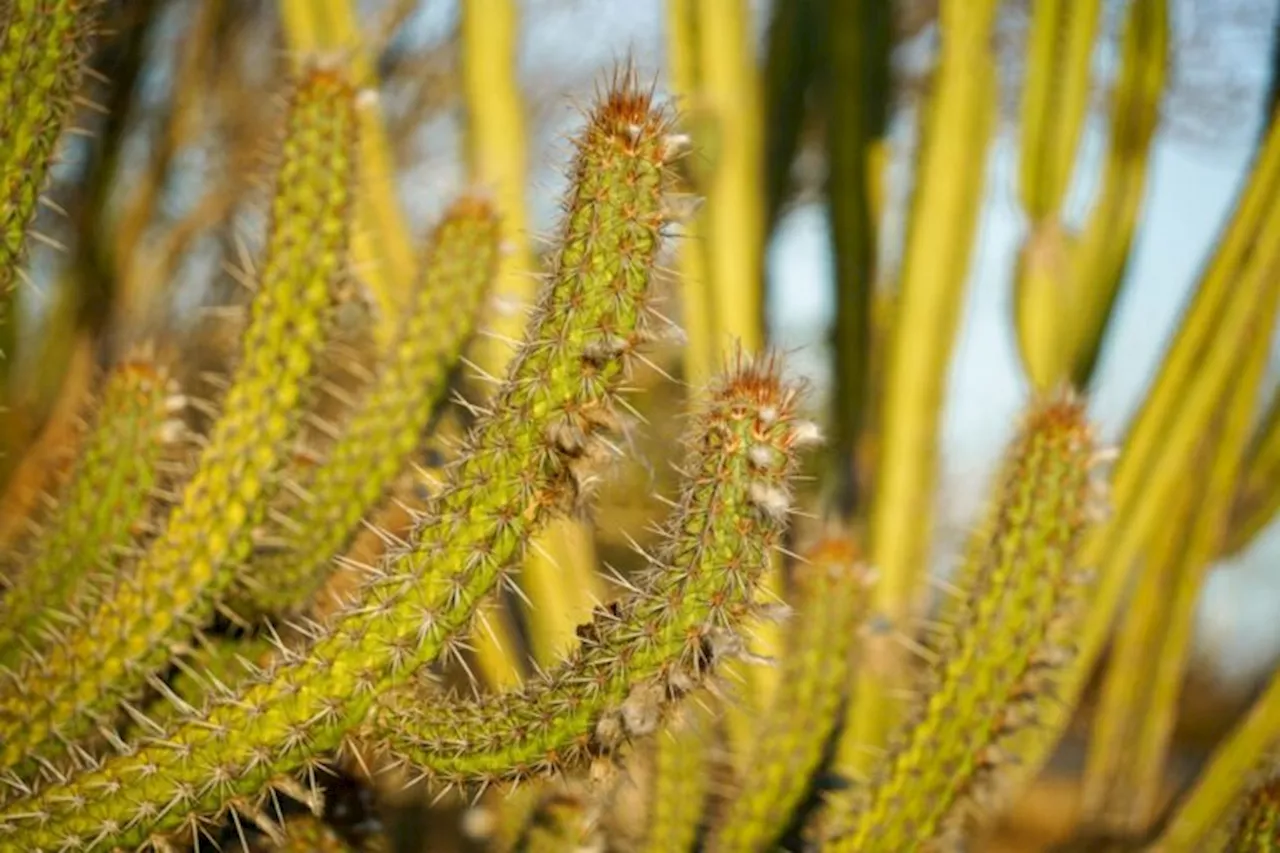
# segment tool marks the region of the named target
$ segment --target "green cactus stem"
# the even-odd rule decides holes
[[[478,311],[494,275],[498,251],[498,221],[494,209],[480,198],[468,197],[453,204],[433,235],[421,266],[424,276],[374,381],[343,428],[341,436],[322,464],[314,468],[300,485],[306,500],[290,517],[291,536],[281,549],[253,563],[240,579],[244,587],[228,606],[242,617],[293,615],[304,608],[327,578],[332,562],[365,516],[378,504],[417,446],[447,386],[448,374],[474,329]]]
[[[1033,404],[1005,464],[992,517],[960,575],[963,603],[950,609],[934,664],[927,671],[920,699],[866,789],[833,796],[817,832],[833,851],[899,851],[956,830],[966,807],[984,796],[1003,754],[1000,745],[1022,729],[1038,702],[1051,701],[1039,688],[1045,671],[1056,672],[1070,651],[1059,646],[1065,632],[1059,627],[1064,604],[1078,602],[1083,581],[1073,564],[1078,544],[1089,524],[1095,447],[1081,402],[1056,396]]]
[[[0,766],[28,768],[42,754],[56,754],[88,732],[121,698],[136,694],[169,659],[169,648],[207,612],[211,595],[227,585],[233,570],[249,555],[253,528],[261,522],[300,413],[307,377],[320,346],[325,317],[345,265],[350,197],[355,181],[355,91],[336,72],[316,71],[303,79],[294,96],[272,210],[271,234],[239,366],[197,467],[161,533],[139,562],[114,581],[114,593],[63,628],[63,636],[44,654],[27,654],[0,684]]]
[[[718,661],[742,652],[741,626],[757,609],[753,596],[782,533],[791,504],[790,480],[797,463],[797,451],[817,438],[817,429],[796,414],[797,390],[781,381],[773,358],[737,364],[711,391],[705,409],[693,421],[684,493],[664,529],[663,544],[633,596],[598,609],[594,619],[580,630],[580,646],[562,666],[520,688],[473,702],[418,702],[399,697],[382,705],[373,719],[374,738],[386,752],[442,786],[513,781],[582,765],[658,728],[668,705],[701,684]]]
[[[111,370],[99,395],[71,477],[59,491],[54,508],[29,546],[4,559],[18,567],[19,577],[0,601],[0,666],[14,666],[28,650],[42,650],[48,646],[47,626],[57,633],[57,615],[66,613],[84,586],[83,581],[129,551],[155,497],[167,451],[183,429],[178,416],[184,401],[165,369],[140,350]]]

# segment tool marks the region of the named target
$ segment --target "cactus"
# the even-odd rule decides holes
[[[246,240],[236,275],[253,293],[229,356],[179,342],[179,328],[111,328],[74,430],[46,429],[54,459],[71,433],[72,463],[38,484],[50,495],[30,517],[5,518],[0,633],[0,852],[390,850],[396,833],[378,820],[353,829],[343,791],[444,828],[468,797],[462,829],[495,850],[902,851],[968,845],[1008,810],[1062,736],[1118,609],[1124,612],[1088,755],[1086,809],[1075,847],[1157,850],[1268,849],[1275,836],[1280,680],[1274,680],[1171,809],[1157,807],[1198,591],[1214,560],[1243,548],[1272,514],[1276,402],[1250,434],[1278,305],[1280,124],[1273,124],[1238,208],[1109,478],[1085,397],[1134,233],[1163,74],[1167,22],[1163,0],[1133,0],[1113,113],[1136,112],[1115,134],[1107,183],[1070,271],[1091,312],[1054,332],[1056,283],[1022,269],[1019,327],[1032,393],[993,488],[988,508],[938,606],[923,619],[938,411],[972,242],[996,93],[991,45],[1000,3],[941,2],[942,53],[930,93],[900,288],[879,312],[880,176],[890,98],[871,82],[889,79],[890,22],[881,3],[814,3],[778,14],[768,75],[771,144],[761,146],[746,5],[698,0],[672,2],[673,72],[689,112],[676,115],[629,65],[614,72],[576,130],[558,234],[541,260],[525,235],[523,130],[513,68],[515,6],[467,6],[462,38],[475,185],[448,205],[414,257],[391,181],[399,108],[383,110],[373,89],[378,35],[361,32],[350,0],[280,0],[284,34],[295,53],[266,193],[261,247]],[[818,408],[760,333],[760,228],[778,217],[810,90],[819,109],[843,110],[824,143],[840,147],[833,192],[853,187],[835,219],[839,279],[835,397]],[[97,39],[112,39],[113,5],[86,0],[13,0],[0,5],[0,171],[6,186],[0,302],[22,275],[33,214]],[[1024,91],[1023,204],[1036,221],[1027,252],[1053,237],[1078,145],[1100,3],[1081,4],[1062,46],[1053,37],[1068,4],[1041,0],[1035,12],[1032,79]],[[652,392],[683,367],[688,393],[680,464],[671,477],[639,454],[666,414]],[[672,498],[662,524],[607,537],[638,460]],[[683,275],[678,317],[659,303],[674,232],[681,232]],[[836,471],[812,465],[823,435],[813,411],[828,411]],[[796,56],[795,32],[832,32],[812,55]],[[527,289],[535,302],[524,318],[500,297]],[[133,207],[121,244],[146,252]],[[355,385],[327,369],[326,354],[348,358]],[[1162,516],[1178,518],[1186,538],[1156,538]],[[198,35],[226,48],[221,12]],[[688,177],[710,197],[691,222]],[[610,595],[594,555],[619,563]],[[1132,606],[1120,607],[1132,566],[1140,573]],[[745,339],[716,367],[730,333]],[[197,397],[210,373],[219,398]],[[542,260],[539,282],[516,277]],[[121,269],[177,269],[129,260]]]

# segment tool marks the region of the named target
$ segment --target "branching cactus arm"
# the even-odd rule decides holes
[[[376,699],[454,647],[483,599],[507,572],[518,566],[530,539],[552,514],[571,505],[598,457],[610,450],[602,434],[616,423],[615,404],[631,353],[650,336],[646,315],[649,282],[665,222],[664,191],[668,161],[677,153],[667,118],[629,76],[619,81],[593,112],[579,140],[559,258],[507,380],[465,444],[443,490],[411,536],[411,546],[387,559],[384,570],[305,652],[285,657],[231,698],[215,698],[204,711],[184,718],[140,748],[48,785],[0,809],[0,851],[108,850],[139,845],[199,826],[232,808],[255,810],[271,782],[293,786],[291,773],[330,755],[363,719]]]

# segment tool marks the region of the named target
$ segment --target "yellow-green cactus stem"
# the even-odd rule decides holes
[[[1071,381],[1081,389],[1092,379],[1128,263],[1144,199],[1151,145],[1160,121],[1160,107],[1169,68],[1170,26],[1168,0],[1135,0],[1130,5],[1122,36],[1120,73],[1113,94],[1110,115],[1110,135],[1100,191],[1075,248],[1072,274],[1078,278],[1072,307]]]
[[[102,0],[11,0],[0,6],[0,200],[0,230],[0,328],[11,322],[9,303],[23,259],[25,245],[62,131],[69,120],[95,34],[97,13]]]
[[[348,210],[356,181],[354,89],[337,73],[317,70],[302,79],[293,97],[271,212],[270,236],[238,367],[196,469],[156,541],[115,583],[114,592],[63,629],[64,636],[44,654],[27,654],[0,684],[0,766],[29,765],[38,754],[61,751],[67,741],[80,737],[121,698],[136,693],[168,659],[170,646],[189,632],[249,553],[254,528],[261,523],[301,412],[307,377],[320,346],[327,311],[346,262]]]
[[[918,616],[929,559],[936,472],[939,415],[944,401],[949,360],[957,330],[984,183],[987,149],[996,110],[997,92],[992,42],[997,0],[944,0],[939,5],[941,44],[928,107],[923,117],[923,136],[900,277],[884,354],[883,398],[876,413],[878,452],[867,536],[869,555],[878,572],[871,617],[886,622],[892,631],[906,631]],[[899,647],[881,638],[867,639],[879,667],[861,673],[849,710],[841,752],[853,773],[861,774],[900,717],[902,673],[908,664]]]
[[[983,544],[970,550],[974,565],[962,571],[964,606],[955,610],[955,622],[943,628],[951,636],[940,644],[949,651],[929,668],[919,700],[865,789],[833,796],[818,832],[833,851],[900,851],[953,830],[964,806],[983,794],[980,789],[1001,755],[996,745],[1018,731],[1038,697],[1023,695],[1040,671],[1061,667],[1060,630],[1054,630],[1064,598],[1077,603],[1082,579],[1072,562],[1094,507],[1092,500],[1095,445],[1082,403],[1059,395],[1033,404],[1009,453]]]
[[[436,229],[422,263],[423,277],[375,378],[346,424],[324,463],[312,469],[301,485],[305,500],[290,515],[290,529],[294,531],[279,550],[253,563],[240,579],[245,588],[231,603],[231,609],[242,616],[289,615],[305,607],[327,578],[332,561],[365,517],[380,501],[417,446],[447,386],[448,375],[474,330],[476,317],[494,274],[499,242],[499,218],[490,204],[473,196],[455,202]]]
[[[703,691],[686,699],[653,739],[653,766],[650,804],[643,849],[652,853],[694,850],[701,826],[713,776],[711,761],[715,742],[715,715],[718,705],[714,697]]]
[[[708,851],[749,853],[771,851],[805,793],[839,718],[842,702],[853,671],[855,643],[859,625],[869,599],[868,584],[871,576],[851,538],[839,536],[823,539],[806,553],[806,563],[797,567],[795,582],[798,598],[780,680],[784,686],[756,734],[753,753],[744,760],[743,788],[733,799],[707,845]]]
[[[563,665],[513,690],[473,701],[419,703],[402,694],[381,704],[369,730],[391,759],[401,760],[440,786],[508,782],[582,765],[656,731],[669,704],[702,684],[717,663],[738,656],[745,647],[741,627],[758,610],[754,598],[791,509],[791,483],[800,449],[817,439],[817,428],[796,416],[797,390],[780,379],[774,359],[740,361],[710,391],[704,408],[693,421],[683,494],[664,528],[663,543],[633,595],[601,608],[579,632],[581,644]]]
[[[13,666],[27,650],[47,647],[46,625],[58,631],[55,614],[64,614],[83,588],[82,582],[134,544],[139,525],[155,496],[167,447],[181,434],[181,421],[177,419],[183,400],[165,369],[140,351],[111,370],[94,406],[92,421],[68,481],[60,490],[54,510],[30,546],[4,559],[20,568],[20,576],[0,601],[0,666]]]
[[[62,850],[74,843],[85,853],[135,846],[182,831],[231,807],[261,798],[269,785],[331,753],[364,719],[376,700],[446,653],[453,652],[481,602],[505,574],[520,565],[529,541],[555,512],[571,507],[590,483],[596,460],[612,451],[602,433],[617,423],[616,399],[634,349],[652,336],[646,315],[649,284],[665,224],[664,199],[668,161],[674,152],[666,115],[625,75],[600,102],[580,135],[558,258],[508,376],[447,471],[447,482],[408,537],[411,544],[388,556],[380,576],[372,577],[356,603],[338,613],[304,654],[286,655],[234,697],[218,699],[129,755],[118,756],[0,807],[0,853]]]
[[[1089,102],[1093,49],[1102,7],[1101,0],[1036,0],[1032,17],[1027,74],[1022,96],[1022,133],[1019,189],[1024,209],[1033,220],[1040,221],[1057,213],[1063,203],[1075,165],[1078,147]]]

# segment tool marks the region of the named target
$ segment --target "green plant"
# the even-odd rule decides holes
[[[211,380],[219,400],[202,399],[202,351],[165,337],[109,358],[80,413],[72,466],[35,477],[54,499],[5,528],[7,589],[0,607],[0,851],[96,851],[234,844],[245,850],[370,849],[389,841],[342,831],[324,796],[339,772],[387,795],[384,779],[423,784],[433,798],[467,793],[494,849],[563,850],[590,844],[651,849],[897,851],[962,844],[1008,807],[1063,734],[1137,562],[1147,562],[1114,655],[1136,666],[1168,652],[1133,688],[1107,680],[1086,790],[1134,790],[1118,816],[1094,804],[1088,825],[1160,851],[1202,850],[1214,833],[1262,848],[1276,821],[1270,757],[1280,745],[1280,688],[1271,687],[1164,826],[1150,819],[1190,612],[1205,567],[1273,502],[1274,417],[1248,429],[1280,300],[1273,273],[1280,248],[1280,130],[1273,126],[1236,215],[1113,470],[1103,477],[1086,392],[1130,242],[1164,53],[1164,3],[1134,0],[1117,109],[1142,113],[1118,138],[1098,216],[1124,220],[1114,243],[1093,229],[1066,267],[1021,267],[1018,321],[1033,392],[980,525],[937,613],[918,631],[937,415],[970,249],[995,93],[988,43],[999,3],[942,2],[943,45],[901,285],[883,319],[873,300],[874,198],[853,203],[838,219],[857,245],[841,246],[840,387],[860,398],[835,411],[838,470],[820,484],[835,497],[820,524],[805,526],[803,469],[822,434],[776,354],[735,351],[705,384],[710,341],[693,340],[687,373],[699,382],[685,425],[679,496],[611,600],[598,603],[553,665],[568,604],[522,634],[492,625],[548,598],[545,562],[529,596],[517,576],[556,519],[583,519],[641,444],[644,402],[679,335],[657,306],[663,259],[682,217],[680,164],[716,116],[692,123],[666,110],[629,69],[616,72],[577,134],[559,231],[531,312],[510,360],[487,354],[487,390],[454,407],[447,400],[495,288],[529,260],[504,258],[503,192],[466,192],[443,212],[406,282],[401,253],[369,283],[360,269],[399,226],[368,179],[385,167],[365,57],[355,48],[298,58],[275,151],[262,258],[242,272],[252,294],[229,368]],[[86,0],[14,0],[0,7],[0,158],[6,232],[0,296],[19,281],[37,205],[108,4]],[[1096,3],[1073,21],[1072,50],[1057,52],[1048,37],[1062,4],[1038,7],[1025,200],[1038,221],[1027,255],[1053,230],[1076,146]],[[830,3],[833,43],[860,54],[775,64],[808,75],[822,64],[887,74],[886,22],[860,30],[871,4]],[[726,92],[743,45],[741,6],[695,12],[677,3],[679,24],[732,23],[703,37],[701,68]],[[878,102],[831,132],[859,155],[838,161],[839,184],[869,195],[886,105]],[[703,219],[721,269],[759,264],[729,238],[757,227],[753,203]],[[283,2],[291,39],[317,48],[316,20],[351,14],[342,1]],[[749,195],[745,137],[711,180],[713,199]],[[1188,524],[1188,557],[1160,547],[1154,529],[1165,508]],[[440,469],[425,471],[418,451],[450,430],[463,421]],[[728,315],[700,317],[710,328],[752,326],[758,297]],[[1071,108],[1055,127],[1053,76],[1066,68]],[[1057,328],[1053,310],[1065,293],[1093,307]],[[520,649],[503,648],[501,637],[528,643],[540,665],[521,679]],[[1144,763],[1130,771],[1115,744],[1132,735]],[[722,104],[721,127],[751,127],[750,116]],[[484,43],[483,16],[467,18],[468,44]],[[30,460],[62,450],[10,443]],[[1158,603],[1164,582],[1179,589],[1169,612]],[[778,27],[814,27],[813,8]],[[886,450],[869,465],[865,448],[878,435]],[[1188,479],[1177,473],[1192,454],[1203,461]],[[30,470],[11,464],[11,495]],[[780,656],[766,678],[760,651]],[[12,347],[15,313],[0,316]],[[843,104],[834,79],[822,96]]]

